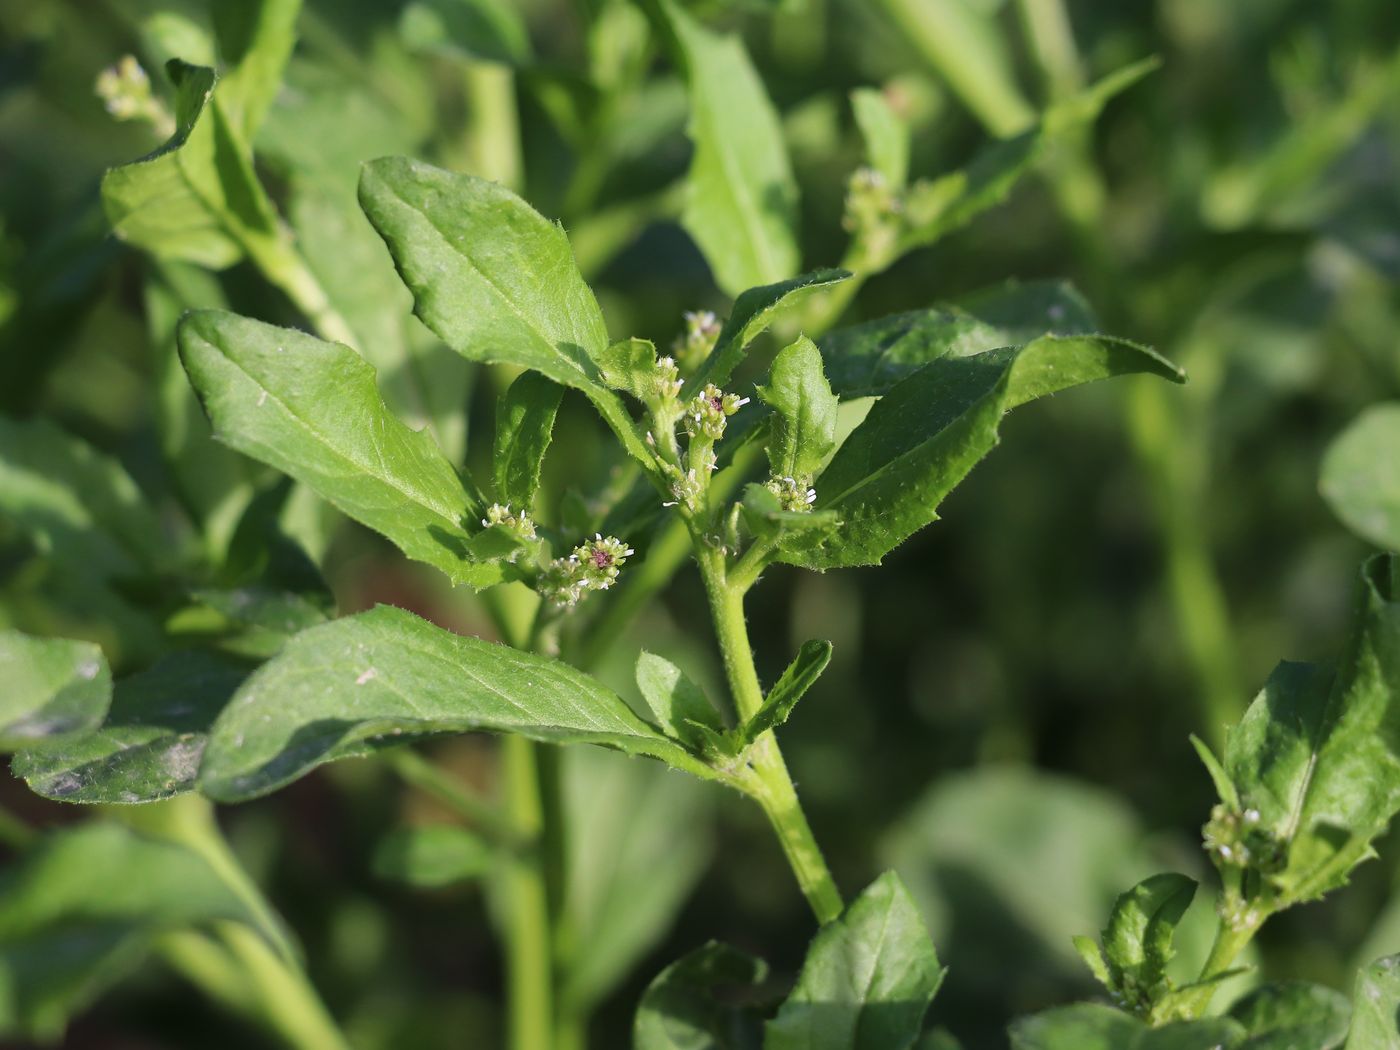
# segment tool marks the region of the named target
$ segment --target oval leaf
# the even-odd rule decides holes
[[[0,721],[0,751],[13,751],[97,727],[107,711],[112,691],[111,672],[101,648],[93,643],[57,638],[39,638],[11,630],[0,630]]]

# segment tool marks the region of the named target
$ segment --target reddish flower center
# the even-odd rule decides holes
[[[591,559],[593,563],[597,568],[602,569],[606,568],[612,564],[613,558],[609,552],[601,548],[594,548],[591,555]]]
[[[713,397],[709,399],[710,406],[717,412],[723,411],[723,402],[721,397]]]

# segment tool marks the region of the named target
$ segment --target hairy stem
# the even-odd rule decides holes
[[[765,732],[749,751],[749,766],[742,778],[743,788],[760,804],[769,820],[801,888],[819,922],[824,924],[837,918],[844,907],[840,893],[809,827],[773,732]],[[701,546],[696,552],[708,596],[714,625],[737,715],[742,722],[754,716],[764,698],[754,663],[743,610],[744,590],[727,580],[723,552]]]
[[[1239,955],[1250,943],[1263,923],[1266,913],[1262,913],[1251,923],[1235,925],[1220,919],[1214,942],[1195,986],[1184,990],[1172,1002],[1172,1016],[1187,1019],[1199,1018],[1207,1012],[1222,977],[1228,972]]]

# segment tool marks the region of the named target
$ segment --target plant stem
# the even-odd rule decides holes
[[[248,985],[249,993],[236,992],[227,971],[221,976],[208,966],[208,955],[195,966],[186,949],[182,962],[179,952],[171,959],[214,998],[231,1005],[244,1002],[290,1046],[303,1050],[348,1050],[348,1045],[294,957],[292,946],[280,935],[274,945],[264,931],[281,931],[282,922],[234,856],[217,825],[212,804],[195,794],[139,808],[117,810],[132,826],[182,844],[200,856],[255,917],[262,931],[237,923],[219,923],[216,928],[217,938],[232,955]]]
[[[1199,1018],[1207,1012],[1219,983],[1219,978],[1229,970],[1237,957],[1251,941],[1262,925],[1267,913],[1262,913],[1254,922],[1236,927],[1226,922],[1223,918],[1219,921],[1216,936],[1195,987],[1183,991],[1174,1006],[1173,1016],[1188,1019]]]
[[[509,816],[516,833],[529,845],[509,856],[504,879],[507,902],[506,939],[509,1028],[508,1045],[515,1050],[550,1050],[553,1044],[553,973],[547,885],[540,858],[540,841],[544,820],[536,745],[521,736],[507,735],[502,740],[502,758]]]
[[[844,907],[840,893],[813,836],[773,732],[764,733],[749,751],[749,767],[742,776],[743,788],[758,802],[767,816],[801,888],[821,924],[837,919]],[[743,722],[752,717],[762,704],[763,695],[754,664],[743,611],[744,589],[727,581],[723,552],[707,547],[698,547],[697,555],[710,604],[712,616],[738,718]]]
[[[521,181],[521,156],[514,74],[509,67],[495,63],[474,60],[465,62],[462,75],[466,104],[469,110],[467,133],[462,152],[470,172],[500,183],[512,189],[519,189]]]

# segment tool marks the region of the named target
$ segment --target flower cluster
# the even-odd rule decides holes
[[[846,230],[856,235],[868,254],[882,256],[892,249],[903,222],[904,202],[901,194],[891,186],[882,173],[870,167],[861,167],[853,173],[848,184],[843,225]]]
[[[804,512],[810,509],[816,498],[816,490],[789,476],[772,476],[764,486],[776,496],[782,509],[786,511]]]
[[[557,605],[573,606],[589,592],[608,589],[617,579],[621,568],[635,551],[619,539],[595,534],[594,538],[577,547],[568,557],[554,559],[540,575],[538,588],[542,596]]]
[[[674,340],[672,350],[674,355],[687,370],[692,370],[705,360],[715,347],[721,327],[716,315],[710,311],[686,311],[683,316],[686,326],[685,332]]]
[[[523,509],[517,514],[512,512],[509,506],[494,503],[487,509],[486,516],[480,520],[484,527],[502,525],[517,533],[523,539],[532,540],[536,538],[536,527],[534,522]]]
[[[656,361],[657,385],[657,392],[664,399],[673,400],[678,398],[685,381],[679,374],[679,369],[675,359],[670,356],[663,356]]]
[[[1259,826],[1260,814],[1257,809],[1246,809],[1241,812],[1221,804],[1212,808],[1210,820],[1203,828],[1204,847],[1218,867],[1250,868],[1266,874],[1273,874],[1281,870],[1286,862],[1286,848],[1274,835]]]
[[[118,121],[144,120],[152,124],[161,135],[168,135],[174,133],[174,123],[162,102],[153,94],[148,74],[133,55],[127,55],[114,65],[103,70],[97,77],[94,89],[110,115]]]
[[[728,417],[734,415],[740,407],[748,403],[749,398],[741,398],[731,393],[725,393],[713,384],[707,384],[702,392],[687,404],[684,417],[686,432],[692,436],[699,435],[711,441],[719,440],[723,436]]]

